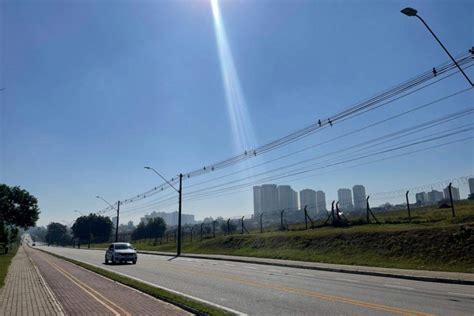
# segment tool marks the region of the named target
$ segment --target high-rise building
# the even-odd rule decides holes
[[[261,200],[261,209],[262,213],[271,213],[276,211],[279,209],[279,205],[278,194],[277,185],[273,184],[265,184],[263,185],[262,185],[260,190]]]
[[[354,208],[356,210],[362,210],[366,209],[366,191],[364,186],[362,185],[354,185],[353,188]]]
[[[451,190],[453,201],[457,201],[460,200],[460,193],[458,188],[452,186],[451,189]],[[450,200],[449,187],[447,187],[442,191],[444,191],[444,195],[445,199]]]
[[[338,196],[339,206],[342,211],[349,211],[353,210],[354,207],[352,203],[352,191],[349,189],[343,188],[338,190]]]
[[[288,185],[281,185],[277,187],[278,193],[278,200],[279,210],[293,210],[298,208],[297,193]]]
[[[298,209],[298,193],[296,191],[292,190],[293,191],[292,193],[293,197],[292,204],[294,209]]]
[[[322,191],[320,190],[316,192],[316,196],[317,210],[318,214],[320,214],[324,212],[327,212],[326,204],[326,200],[325,193]]]
[[[317,213],[317,206],[316,191],[309,189],[305,189],[299,192],[300,198],[300,203],[302,209],[306,206],[308,211]]]
[[[253,194],[254,212],[255,217],[261,213],[262,213],[262,204],[261,191],[261,187],[259,186],[254,186],[253,189]]]
[[[444,199],[444,195],[443,192],[437,191],[438,190],[433,190],[427,193],[428,197],[428,202],[433,204],[438,202]]]
[[[469,178],[468,181],[470,194],[474,194],[474,178]]]
[[[428,201],[428,196],[426,192],[420,192],[415,194],[416,202],[419,205],[424,205],[428,204],[429,200]]]

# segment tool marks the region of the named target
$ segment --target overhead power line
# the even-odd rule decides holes
[[[435,77],[439,78],[434,82],[438,82],[450,76],[449,72],[456,69],[456,64],[452,62],[448,62],[435,67],[437,71],[435,74],[431,69],[413,78],[382,92],[375,96],[360,102],[330,117],[326,120],[320,119],[316,122],[302,129],[298,130],[264,145],[244,152],[244,153],[184,174],[185,178],[195,177],[210,172],[230,166],[253,157],[267,152],[296,141],[313,133],[318,130],[335,124],[346,119],[353,117],[359,113],[366,111],[384,101],[386,104],[402,97],[420,90],[430,85],[430,84],[420,87],[411,92],[410,90],[427,82]],[[121,201],[122,205],[134,202],[151,196],[167,189],[168,184],[164,184],[153,188],[143,193]],[[472,54],[466,53],[458,57],[457,62],[460,66],[468,66],[473,60]],[[113,209],[109,206],[98,213],[104,213]],[[177,178],[173,178],[168,182],[175,185],[178,181]],[[405,95],[400,96],[403,92]]]

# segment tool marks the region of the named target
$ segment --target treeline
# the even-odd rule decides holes
[[[166,224],[164,220],[160,217],[156,217],[148,221],[147,223],[141,222],[133,232],[131,236],[132,240],[148,239],[157,239],[163,237],[166,229]]]

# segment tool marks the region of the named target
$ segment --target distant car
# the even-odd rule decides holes
[[[135,248],[129,243],[121,243],[112,243],[106,251],[105,258],[105,263],[108,264],[109,262],[114,263],[122,263],[131,262],[136,265],[137,259],[137,253]]]

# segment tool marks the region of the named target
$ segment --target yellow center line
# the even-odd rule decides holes
[[[118,316],[122,315],[131,316],[131,313],[130,313],[121,307],[105,297],[101,294],[80,280],[51,261],[46,259],[43,257],[44,260],[71,281],[101,304],[111,311],[114,315]],[[112,306],[121,311],[123,313],[118,312],[113,308],[110,306]]]
[[[192,274],[200,276],[204,275],[217,278],[234,281],[243,284],[253,286],[253,287],[270,289],[317,298],[323,300],[339,302],[363,307],[373,309],[380,310],[397,314],[403,315],[432,316],[433,314],[395,307],[374,303],[338,296],[326,294],[310,290],[294,288],[255,281],[235,276],[212,272],[212,273],[201,271],[196,269],[179,267],[179,272],[184,270]]]

